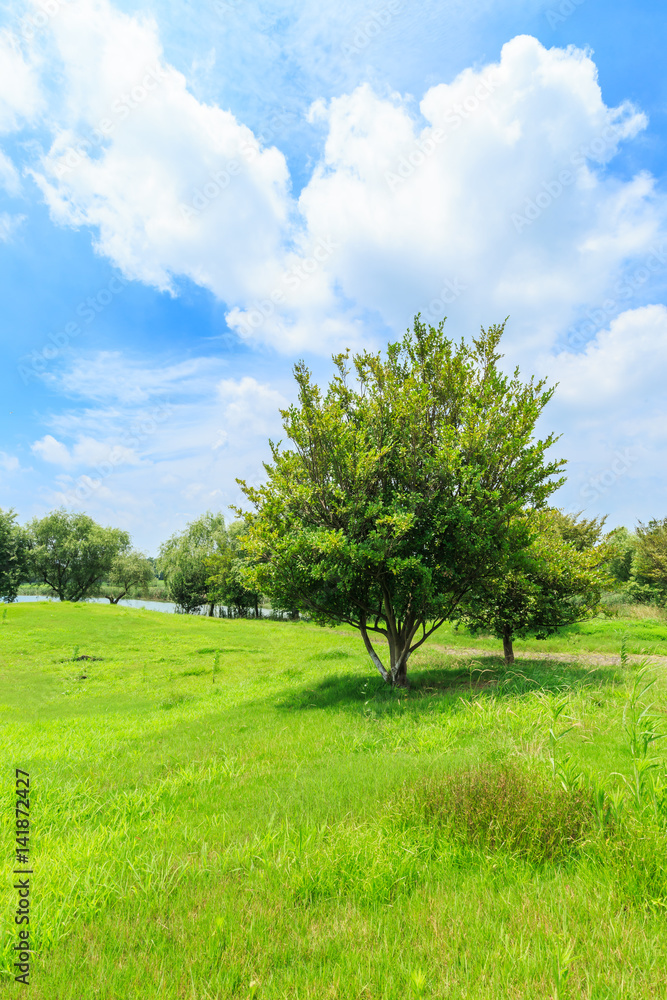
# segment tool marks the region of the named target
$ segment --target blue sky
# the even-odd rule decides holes
[[[510,315],[504,345],[507,365],[560,383],[541,426],[563,434],[555,450],[568,460],[568,481],[554,499],[567,510],[609,515],[610,526],[667,515],[665,390],[667,367],[667,85],[662,68],[667,14],[659,3],[544,0],[351,3],[221,0],[203,4],[39,0],[7,5],[0,34],[0,338],[0,507],[15,507],[22,521],[63,504],[130,531],[137,546],[154,554],[162,540],[206,509],[223,509],[241,499],[235,478],[260,482],[269,439],[282,436],[278,410],[295,396],[291,366],[302,356],[323,381],[331,371],[330,354],[347,346],[380,346],[402,333],[416,311],[435,322],[447,314],[449,333],[457,339]]]

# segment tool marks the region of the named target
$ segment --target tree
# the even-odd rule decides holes
[[[107,597],[111,604],[116,604],[127,595],[130,591],[147,587],[154,578],[154,571],[150,561],[141,553],[136,551],[120,552],[114,560],[106,579],[108,586],[103,591],[111,589],[113,593],[104,592],[103,596]]]
[[[606,568],[613,580],[620,584],[627,584],[631,578],[637,538],[623,526],[610,531],[606,537],[607,553]]]
[[[20,584],[27,578],[27,540],[24,532],[16,523],[16,515],[13,509],[6,511],[0,510],[0,600],[7,602],[13,602],[16,598]]]
[[[271,441],[273,464],[266,464],[267,482],[257,489],[238,481],[255,510],[245,513],[257,587],[275,602],[305,610],[318,625],[348,624],[359,630],[368,654],[383,679],[397,686],[407,686],[408,657],[455,612],[472,585],[490,574],[519,543],[524,528],[516,517],[527,506],[541,507],[563,480],[553,479],[564,463],[546,461],[545,453],[557,438],[533,441],[535,423],[552,394],[542,381],[520,382],[518,368],[510,378],[499,371],[497,349],[505,324],[484,329],[472,345],[454,344],[444,336],[444,321],[436,328],[423,324],[418,317],[401,342],[388,345],[386,357],[364,351],[353,358],[357,387],[349,385],[348,351],[333,358],[337,373],[323,396],[303,361],[294,367],[300,402],[282,411],[283,427],[294,448],[283,451]],[[388,642],[389,660],[386,667],[370,639],[380,635]]]
[[[460,606],[459,620],[472,632],[488,632],[503,640],[503,651],[506,664],[514,663],[513,642],[515,638],[525,638],[531,635],[542,640],[564,626],[589,619],[599,612],[602,588],[609,580],[602,567],[607,553],[605,547],[598,544],[604,520],[581,521],[558,510],[549,509],[540,511],[529,511],[521,515],[531,535],[531,544],[510,554],[506,564],[500,566],[498,574],[486,578],[473,587]]]
[[[119,529],[102,527],[84,513],[67,511],[62,507],[41,519],[33,518],[28,527],[30,549],[29,564],[33,577],[51,587],[61,600],[76,602],[91,594],[110,570],[115,558],[129,546],[130,538],[128,533]]]
[[[238,617],[246,617],[250,609],[254,609],[255,617],[259,617],[259,603],[262,595],[246,582],[248,578],[246,573],[247,555],[245,544],[245,525],[241,520],[229,524],[225,546],[206,559],[206,567],[209,574],[206,583],[210,597],[217,603],[233,610]]]
[[[663,605],[667,599],[667,518],[650,520],[647,525],[638,521],[635,537],[635,551],[632,569],[631,591],[637,599]]]
[[[217,553],[225,550],[227,546],[227,537],[223,515],[208,511],[199,518],[189,523],[183,531],[173,535],[161,545],[157,564],[165,579],[170,597],[184,613],[195,613],[202,605],[208,605],[209,615],[213,615],[216,599],[207,582],[209,575],[207,560]]]

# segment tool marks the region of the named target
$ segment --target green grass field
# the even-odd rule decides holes
[[[627,653],[660,653],[667,640],[667,624],[657,621],[597,620],[546,643],[516,643],[516,648],[567,652],[568,660],[522,659],[505,671],[495,642],[443,630],[411,660],[412,691],[397,693],[382,686],[352,629],[323,630],[304,623],[214,620],[105,606],[32,603],[0,609],[0,721],[2,736],[2,996],[50,1000],[276,998],[472,998],[667,998],[667,841],[666,746],[656,739],[667,712],[665,668],[587,662],[584,652],[618,653],[624,633]],[[13,981],[16,893],[12,886],[15,766],[30,772],[33,961],[29,990]],[[489,648],[488,656],[446,655],[437,646]]]

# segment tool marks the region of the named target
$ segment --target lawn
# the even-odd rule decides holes
[[[667,998],[667,796],[664,791],[666,750],[656,736],[667,712],[667,683],[660,662],[642,677],[640,666],[588,662],[582,651],[618,653],[624,633],[627,652],[660,652],[667,627],[658,621],[597,620],[544,643],[516,643],[516,648],[568,652],[568,660],[521,659],[508,671],[497,656],[498,643],[443,630],[412,658],[410,693],[385,689],[352,629],[323,630],[307,624],[207,619],[99,605],[34,603],[0,609],[0,719],[2,735],[2,842],[7,874],[2,883],[2,996],[27,996],[13,980],[16,892],[10,882],[14,840],[14,767],[31,773],[31,1000],[122,1000],[244,998],[360,998]],[[440,648],[456,645],[490,649],[489,655],[447,655]]]

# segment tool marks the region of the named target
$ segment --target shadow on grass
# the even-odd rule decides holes
[[[537,690],[554,693],[584,688],[611,685],[623,679],[618,667],[600,665],[586,667],[577,662],[536,660],[524,659],[507,668],[502,658],[492,653],[465,661],[456,659],[454,663],[443,663],[443,657],[432,656],[426,663],[423,659],[409,672],[410,689],[393,689],[380,678],[369,673],[368,678],[338,673],[326,675],[319,683],[307,687],[286,689],[275,707],[291,710],[338,707],[358,708],[372,702],[374,706],[402,701],[404,705],[410,703],[415,707],[435,697],[456,701],[463,696],[512,698]]]

